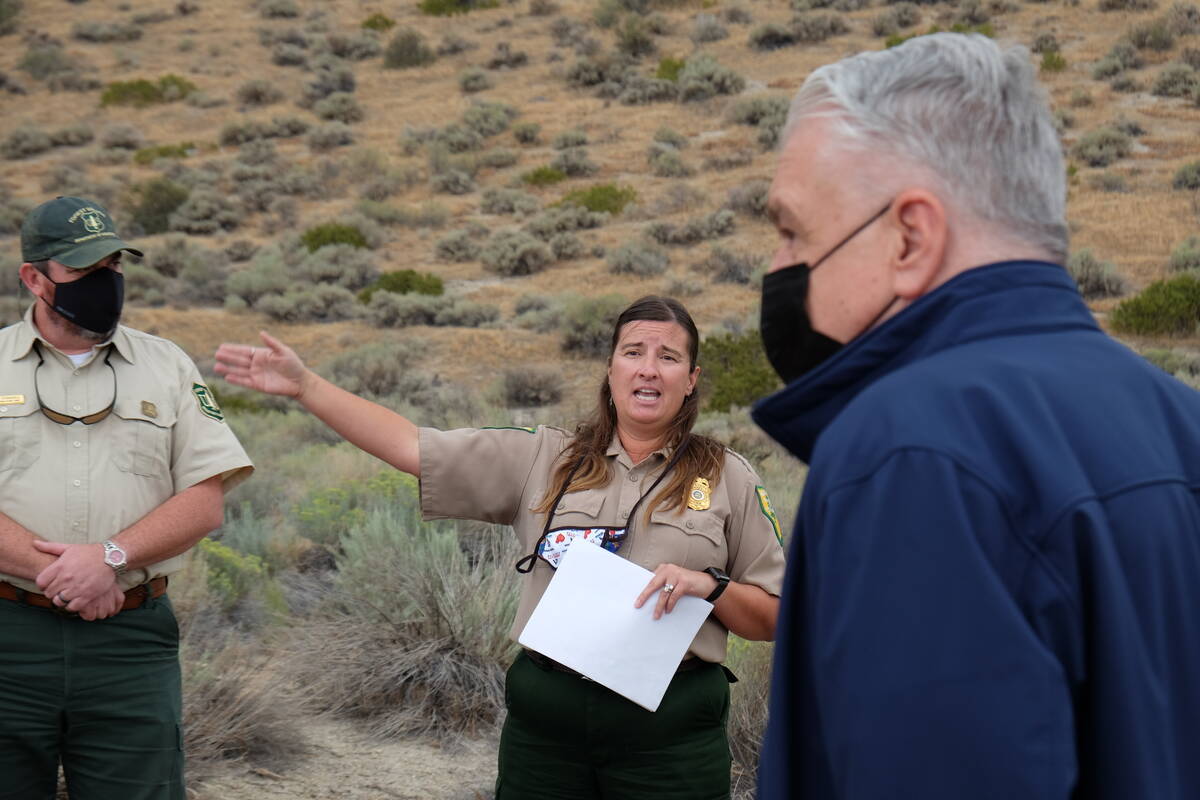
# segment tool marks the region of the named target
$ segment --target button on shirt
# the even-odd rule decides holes
[[[222,475],[226,492],[250,474],[252,464],[213,402],[196,367],[180,348],[167,340],[122,326],[79,367],[38,335],[29,311],[23,321],[0,331],[0,511],[41,538],[63,543],[93,543],[113,537],[177,493],[216,475]],[[38,409],[38,393],[47,408],[77,417],[99,412],[114,401],[114,372],[116,377],[116,395],[112,413],[98,423],[61,425],[46,418]],[[183,555],[122,575],[121,585],[124,589],[180,569]],[[0,573],[0,579],[31,591],[39,591],[35,583]],[[36,340],[44,361],[39,370]]]
[[[561,454],[569,444],[570,433],[546,425],[535,429],[467,429],[448,431],[420,428],[421,502],[424,518],[467,518],[513,526],[524,552],[529,552],[543,532],[547,515],[533,511],[544,499]],[[784,558],[773,516],[757,475],[741,457],[726,449],[722,477],[705,476],[712,485],[709,509],[651,510],[648,524],[645,515],[653,496],[639,507],[629,538],[617,554],[652,571],[664,562],[699,571],[713,566],[722,568],[734,581],[755,585],[778,597],[784,572]],[[615,435],[607,452],[613,477],[605,487],[565,494],[554,513],[552,527],[623,525],[639,497],[650,489],[671,452],[661,449],[635,466]],[[521,599],[510,636],[516,640],[553,576],[553,568],[538,558],[532,572],[522,577]],[[711,614],[689,647],[691,654],[714,663],[724,660],[728,630]]]

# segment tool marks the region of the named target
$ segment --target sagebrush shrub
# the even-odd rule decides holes
[[[374,57],[380,54],[383,48],[377,36],[370,32],[362,31],[354,33],[333,32],[326,34],[324,44],[325,49],[334,56],[338,58],[353,61],[363,61]]]
[[[1151,10],[1156,7],[1156,0],[1100,0],[1098,7],[1100,11],[1128,11]]]
[[[484,138],[496,135],[506,130],[519,113],[516,108],[508,104],[500,102],[476,101],[463,113],[462,123]]]
[[[481,259],[485,268],[504,276],[516,276],[533,274],[542,271],[552,263],[554,259],[552,251],[546,243],[523,231],[515,230],[506,230],[498,233],[486,244],[481,253]]]
[[[767,199],[770,183],[764,179],[754,179],[729,189],[724,207],[735,212],[754,218],[761,218],[765,216]]]
[[[282,294],[266,295],[258,300],[253,308],[277,321],[286,322],[328,322],[357,318],[360,314],[360,308],[353,293],[341,286],[322,284],[293,288]]]
[[[98,138],[98,143],[101,147],[128,150],[138,150],[144,145],[144,139],[140,131],[132,124],[118,123],[107,126],[100,131]]]
[[[691,218],[681,225],[662,222],[652,223],[645,228],[647,236],[660,244],[678,246],[685,246],[730,235],[735,227],[734,213],[728,209],[720,209],[709,214]]]
[[[766,23],[754,29],[749,35],[748,42],[752,48],[761,51],[769,51],[779,49],[793,45],[798,41],[793,28],[777,23]]]
[[[464,195],[475,191],[477,187],[473,178],[469,173],[456,169],[450,169],[434,175],[430,181],[431,187],[435,192],[454,195]]]
[[[129,42],[136,41],[142,38],[143,32],[142,28],[134,22],[116,21],[106,21],[104,22],[78,22],[73,25],[71,32],[73,38],[83,41],[99,43],[122,42]]]
[[[650,243],[628,242],[608,252],[606,259],[610,271],[616,274],[629,274],[644,277],[662,274],[669,264],[669,257],[665,249]]]
[[[238,86],[235,95],[237,100],[242,106],[259,107],[270,105],[281,101],[284,97],[284,93],[271,82],[263,79],[252,79]]]
[[[580,147],[573,147],[561,151],[550,163],[550,168],[557,170],[570,177],[582,177],[594,174],[598,170],[598,166],[588,158],[587,149]]]
[[[502,381],[501,389],[504,403],[508,407],[540,407],[554,404],[560,401],[563,394],[564,382],[560,371],[546,367],[529,366],[524,368],[506,369]]]
[[[305,141],[309,148],[315,152],[325,152],[332,149],[353,144],[354,140],[354,133],[350,126],[340,121],[330,121],[313,128],[308,134]]]
[[[321,119],[327,121],[337,121],[348,124],[360,122],[365,118],[365,111],[352,94],[343,92],[336,92],[315,103],[312,108],[313,112]]]
[[[313,76],[305,83],[298,104],[302,107],[309,108],[322,99],[336,93],[351,93],[355,91],[357,82],[352,69],[339,60],[325,56],[313,64]]]
[[[23,159],[45,152],[53,147],[53,143],[49,134],[35,126],[26,124],[13,129],[0,143],[0,153],[5,158],[10,160]]]
[[[692,22],[692,27],[689,37],[695,44],[703,44],[723,40],[729,36],[729,32],[719,21],[715,15],[705,13],[696,15]]]
[[[1172,252],[1168,262],[1168,270],[1172,272],[1200,271],[1200,236],[1193,235],[1180,242]]]
[[[745,285],[751,283],[755,275],[763,265],[764,260],[752,254],[735,252],[721,247],[714,247],[707,258],[700,265],[700,269],[710,275],[715,282],[722,283],[733,283]]]
[[[616,36],[616,47],[619,52],[632,58],[636,59],[655,54],[657,50],[657,45],[646,21],[636,16],[628,16],[618,28]]]
[[[552,142],[552,147],[556,150],[562,150],[573,147],[581,147],[588,144],[588,139],[587,135],[584,131],[577,129],[573,129],[564,131],[557,135]]]
[[[1175,43],[1175,34],[1164,20],[1159,19],[1137,25],[1130,29],[1127,35],[1129,42],[1138,49],[1164,52],[1172,49]]]
[[[695,170],[685,162],[678,150],[671,146],[655,144],[648,150],[648,161],[654,175],[658,177],[675,178],[685,178],[694,175]]]
[[[1110,322],[1114,330],[1120,333],[1143,335],[1189,335],[1195,333],[1200,316],[1200,279],[1192,273],[1185,273],[1169,279],[1153,283],[1137,295],[1121,302],[1110,314]]]
[[[1091,166],[1098,167],[1107,166],[1117,159],[1127,157],[1131,151],[1132,144],[1129,136],[1112,127],[1102,127],[1089,132],[1080,138],[1072,150],[1073,155]]]
[[[1175,189],[1182,189],[1193,190],[1200,189],[1200,161],[1193,161],[1178,169],[1174,174],[1172,181],[1172,187]]]
[[[513,135],[517,142],[521,144],[533,144],[538,143],[541,129],[540,124],[533,122],[523,122],[515,124],[512,129]]]
[[[1117,271],[1114,263],[1097,259],[1090,250],[1085,249],[1072,254],[1068,259],[1067,268],[1079,289],[1081,295],[1087,299],[1118,296],[1128,291],[1128,283]]]
[[[1200,72],[1185,63],[1174,63],[1166,66],[1158,75],[1152,84],[1151,91],[1154,95],[1164,97],[1192,97],[1200,87]]]
[[[612,328],[617,317],[627,304],[627,300],[619,295],[608,294],[590,298],[574,298],[566,302],[561,318],[563,324],[561,345],[562,351],[594,358],[602,358],[608,355]]]
[[[243,220],[244,212],[239,203],[223,193],[211,187],[199,187],[191,191],[187,199],[170,217],[169,225],[171,230],[180,232],[207,235],[223,230],[234,230]]]
[[[382,13],[376,12],[363,21],[361,25],[362,28],[379,32],[383,32],[389,30],[395,26],[396,21]]]
[[[499,188],[492,187],[484,190],[481,199],[480,209],[481,213],[498,215],[507,214],[516,214],[524,216],[536,213],[540,208],[540,204],[536,197],[520,190]]]
[[[583,241],[573,233],[558,233],[551,237],[548,244],[556,260],[569,260],[581,257],[586,251]]]
[[[524,229],[543,241],[547,241],[556,234],[600,227],[608,220],[609,214],[602,212],[594,212],[581,205],[564,203],[551,207],[529,221]]]
[[[732,70],[719,64],[716,59],[706,54],[701,53],[689,58],[679,76],[680,98],[683,102],[693,102],[705,100],[718,95],[726,95],[739,93],[745,88],[746,82],[744,78]]]
[[[460,73],[458,77],[458,83],[461,91],[468,94],[486,90],[493,87],[494,84],[486,71],[478,67],[470,67]]]
[[[559,169],[549,166],[542,166],[534,169],[521,175],[521,181],[532,186],[546,186],[561,182],[567,178],[566,173]]]
[[[797,15],[791,22],[791,29],[796,41],[806,43],[818,43],[837,35],[841,35],[849,32],[850,28],[844,17],[840,14],[835,12],[808,12]]]
[[[293,0],[259,0],[257,5],[260,14],[263,18],[272,19],[294,18],[300,16],[300,6]]]
[[[514,69],[524,66],[528,63],[528,55],[525,51],[513,50],[510,44],[502,41],[497,43],[492,55],[485,63],[485,67],[490,70]]]
[[[313,252],[308,254],[293,267],[295,278],[317,284],[338,285],[351,291],[361,290],[373,282],[380,274],[377,264],[368,250],[345,244],[333,244],[324,246]]]
[[[450,262],[467,262],[476,260],[479,256],[482,248],[480,242],[480,231],[474,226],[453,231],[438,240],[435,246],[435,254],[440,260]],[[486,236],[486,227],[482,233]]]

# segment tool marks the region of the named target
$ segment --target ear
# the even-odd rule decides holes
[[[701,370],[700,366],[696,366],[692,371],[689,377],[688,388],[684,396],[690,396],[695,390]]]
[[[32,295],[38,296],[37,289],[42,286],[45,278],[31,263],[26,262],[21,265],[19,269],[19,276],[22,282]]]
[[[889,218],[901,235],[897,249],[893,256],[893,288],[895,294],[911,302],[930,290],[943,266],[948,243],[948,230],[946,210],[938,196],[926,189],[910,189],[897,194]]]

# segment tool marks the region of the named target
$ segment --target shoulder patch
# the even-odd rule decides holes
[[[512,430],[523,431],[530,434],[534,434],[538,431],[536,427],[510,426],[483,426],[480,430]]]
[[[771,504],[767,492],[763,486],[756,486],[755,490],[760,508],[760,510],[769,521],[772,527],[776,537],[781,547],[783,546],[783,540],[779,523]]]
[[[193,383],[192,389],[192,393],[197,401],[200,411],[207,416],[219,422],[224,422],[224,415],[210,389],[205,385],[201,383]]]

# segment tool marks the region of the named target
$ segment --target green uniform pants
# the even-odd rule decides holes
[[[178,629],[170,603],[165,596],[106,620],[90,622],[45,609],[0,599],[0,800],[54,800],[60,758],[72,800],[184,800]]]
[[[507,718],[501,735],[496,800],[724,800],[729,797],[731,759],[726,732],[729,703],[728,678],[719,664],[709,664],[676,674],[656,712],[651,713],[596,683],[570,674],[538,668],[522,651],[508,671],[506,683]]]

